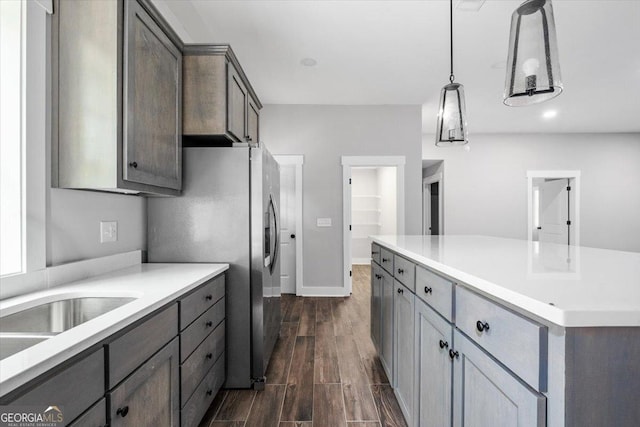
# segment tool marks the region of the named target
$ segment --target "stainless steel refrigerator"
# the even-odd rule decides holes
[[[183,191],[181,197],[148,199],[148,262],[222,262],[231,264],[226,279],[226,351],[227,371],[225,388],[263,388],[267,365],[279,333],[281,317],[280,300],[279,219],[278,213],[279,191],[279,165],[265,148],[243,147],[190,147],[183,150]]]

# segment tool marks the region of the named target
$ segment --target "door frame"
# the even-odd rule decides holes
[[[574,179],[571,191],[574,191],[574,202],[575,206],[572,207],[572,217],[574,218],[571,225],[574,226],[572,230],[574,238],[573,243],[574,246],[580,246],[580,184],[581,170],[529,170],[526,172],[527,180],[527,240],[533,243],[533,235],[534,229],[532,209],[533,209],[533,179],[538,178],[563,179]]]
[[[281,165],[295,165],[295,211],[296,225],[295,229],[296,237],[296,252],[295,256],[296,272],[296,296],[302,296],[303,280],[303,202],[303,173],[304,155],[274,155],[275,160]]]
[[[397,235],[404,235],[405,225],[405,172],[406,156],[341,156],[341,162],[343,169],[343,286],[342,290],[344,296],[349,296],[352,292],[351,261],[351,231],[349,227],[351,224],[351,197],[352,195],[350,181],[352,167],[396,167],[396,231]]]
[[[422,230],[422,235],[431,235],[431,233],[427,226],[427,219],[430,219],[431,214],[430,201],[430,189],[426,190],[426,185],[438,182],[439,183],[438,208],[439,213],[438,220],[438,227],[441,235],[444,234],[444,225],[443,202],[443,176],[442,171],[433,175],[423,178],[422,185],[422,195],[423,199],[422,201],[423,207]],[[429,198],[425,197],[427,192],[429,193]]]

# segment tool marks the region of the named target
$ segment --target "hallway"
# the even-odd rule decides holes
[[[348,298],[303,298],[284,294],[282,298],[282,329],[268,368],[266,389],[260,393],[250,390],[221,390],[199,427],[297,427],[363,427],[406,426],[398,405],[370,338],[370,267],[362,265],[353,265],[353,295]]]

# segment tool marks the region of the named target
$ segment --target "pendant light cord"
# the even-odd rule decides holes
[[[450,0],[450,76],[449,78],[451,83],[453,83],[455,79],[455,77],[453,71],[453,0]]]

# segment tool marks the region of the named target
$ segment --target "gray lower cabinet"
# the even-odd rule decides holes
[[[381,327],[381,344],[380,359],[386,374],[391,384],[394,384],[393,369],[393,357],[394,353],[393,349],[394,333],[394,280],[392,276],[384,270],[380,269],[381,281],[381,315],[380,319]]]
[[[408,425],[412,425],[414,397],[414,312],[415,296],[410,290],[395,279],[394,288],[394,332],[393,336],[394,342],[394,369],[393,382],[395,394]]]
[[[180,195],[182,173],[182,65],[181,42],[148,0],[106,1],[85,1],[57,0],[54,8],[52,49],[53,93],[52,133],[53,185],[62,188],[172,195]]]
[[[69,427],[103,427],[107,426],[106,407],[106,398],[102,398],[93,406],[77,419],[67,426]]]
[[[126,426],[137,427],[143,426],[166,427],[179,427],[179,377],[178,373],[179,351],[178,339],[174,338],[171,342],[160,350],[109,393],[110,407],[110,427],[122,427]]]
[[[371,308],[370,306],[371,314],[371,337],[374,345],[378,352],[380,352],[381,346],[381,322],[382,310],[381,312],[382,304],[382,278],[381,269],[377,264],[373,263],[371,265]]]
[[[414,376],[415,380],[414,419],[414,424],[421,427],[438,427],[451,426],[452,420],[452,361],[448,351],[453,347],[453,326],[445,320],[425,303],[416,298],[415,309],[415,353]]]
[[[544,427],[546,423],[546,398],[537,392],[501,366],[456,329],[454,339],[455,346],[454,355],[454,394],[453,423],[454,427],[475,426],[510,427],[514,426],[523,427]]]

